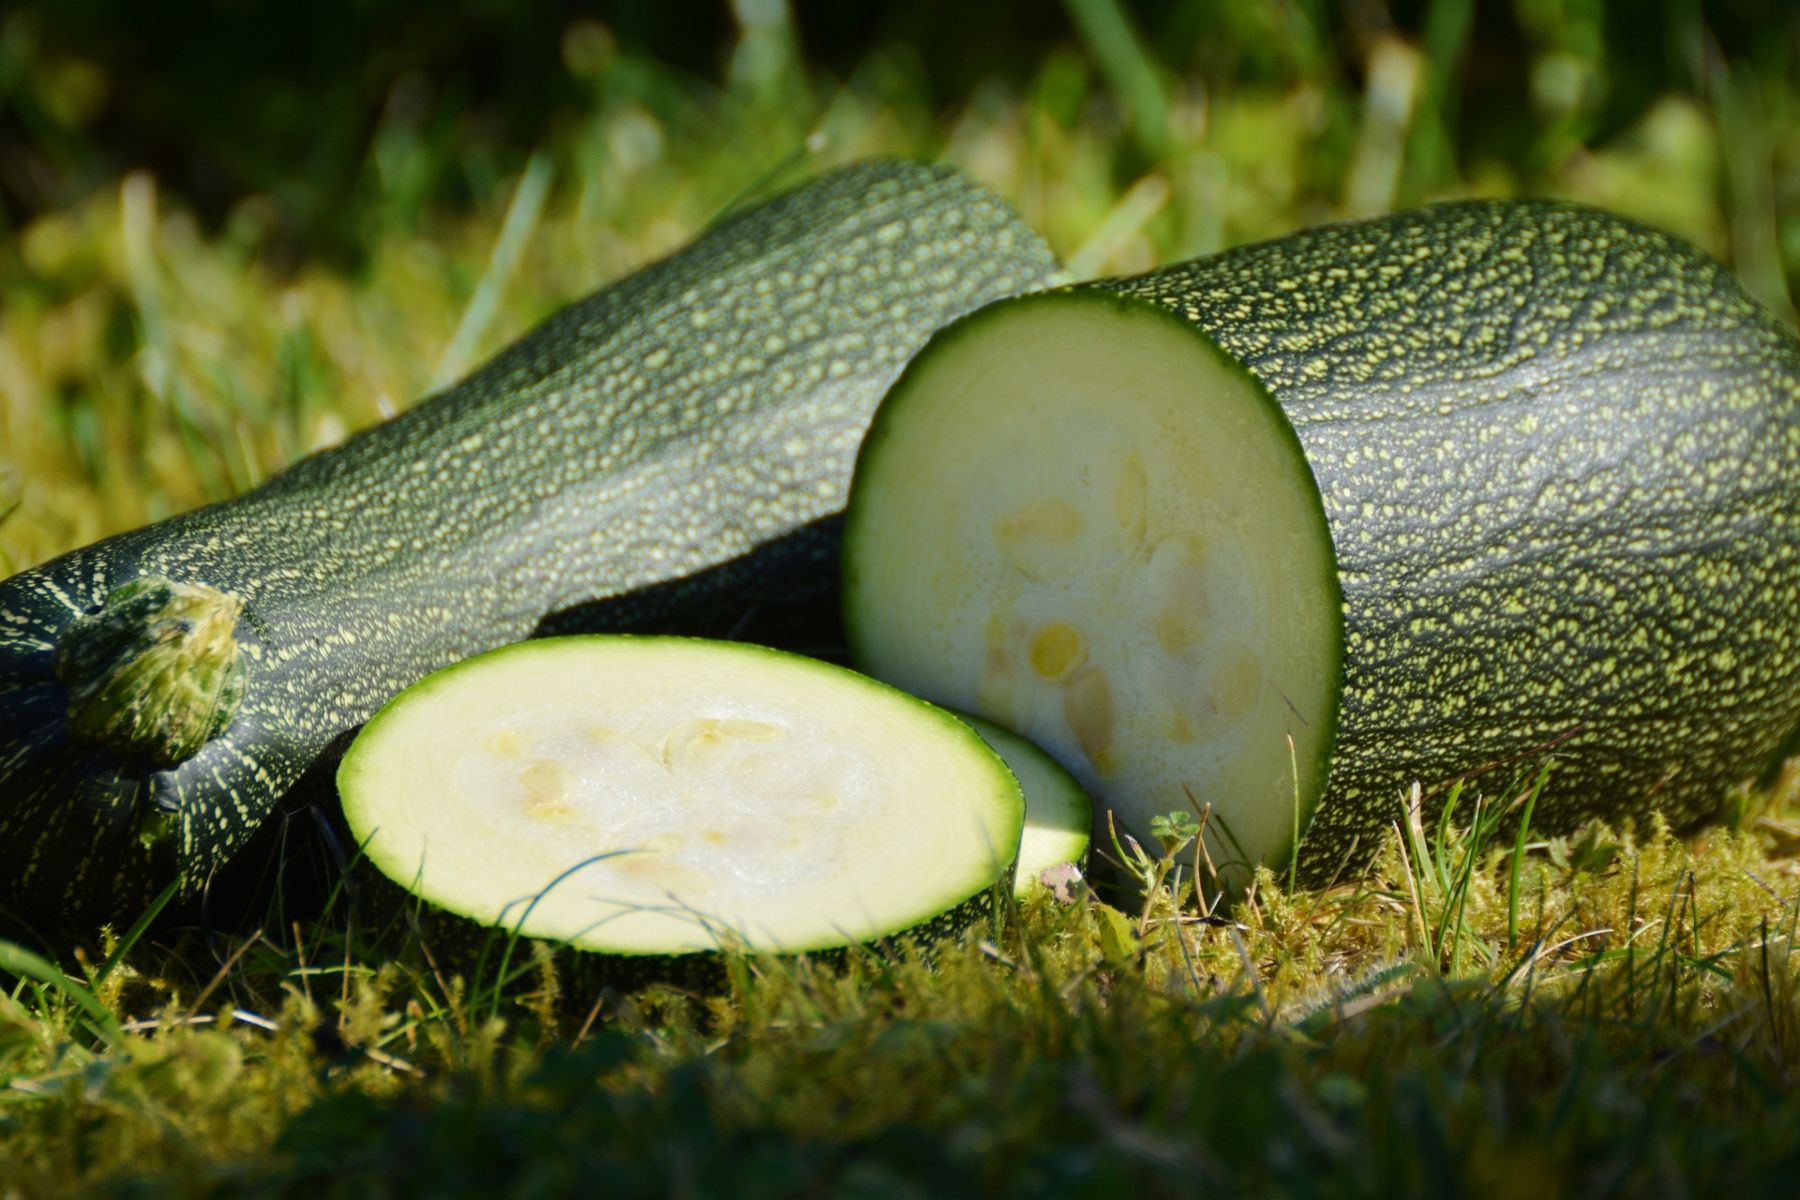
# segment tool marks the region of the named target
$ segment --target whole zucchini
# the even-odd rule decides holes
[[[1141,838],[1158,812],[1210,804],[1208,835],[1219,863],[1289,865],[1317,883],[1367,863],[1402,810],[1404,791],[1476,774],[1490,801],[1540,754],[1555,759],[1534,823],[1549,828],[1660,812],[1679,825],[1712,813],[1729,784],[1759,771],[1800,719],[1800,341],[1694,247],[1608,213],[1554,203],[1464,202],[1319,228],[1140,276],[996,303],[941,332],[907,369],[878,412],[858,462],[844,541],[845,617],[856,662],[931,700],[990,715],[1050,749]]]
[[[657,583],[655,602],[625,605],[613,624],[671,624],[671,605],[705,600],[708,581],[746,589],[764,562],[790,568],[821,556],[771,545],[841,509],[854,452],[880,392],[933,329],[978,304],[1047,282],[1056,270],[1046,247],[1002,201],[946,167],[874,162],[845,169],[725,221],[685,250],[562,311],[444,395],[296,465],[247,495],[99,542],[0,583],[0,905],[70,923],[130,914],[179,874],[191,890],[235,852],[318,755],[408,684],[458,659],[527,636],[563,614]]]

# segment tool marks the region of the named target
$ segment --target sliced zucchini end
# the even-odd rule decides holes
[[[1266,389],[1200,331],[1158,305],[1078,289],[1000,302],[966,318],[934,339],[885,398],[860,457],[851,494],[845,546],[845,615],[854,659],[869,672],[944,705],[968,709],[1025,734],[1055,756],[1140,839],[1154,815],[1208,805],[1211,852],[1221,867],[1285,862],[1320,795],[1335,727],[1342,658],[1341,591],[1320,495],[1294,431]]]

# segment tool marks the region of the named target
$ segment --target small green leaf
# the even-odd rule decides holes
[[[1113,962],[1124,963],[1135,959],[1140,953],[1141,943],[1129,918],[1118,910],[1103,904],[1096,904],[1093,909],[1096,919],[1101,950],[1106,959]]]
[[[1182,809],[1151,818],[1150,831],[1162,846],[1164,858],[1173,858],[1201,832],[1199,822],[1191,812]]]

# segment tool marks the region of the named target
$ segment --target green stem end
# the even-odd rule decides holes
[[[244,653],[232,635],[244,601],[209,586],[146,576],[113,590],[97,610],[77,619],[57,642],[54,671],[69,688],[69,725],[73,736],[167,768],[186,760],[229,725],[242,699],[248,675]]]

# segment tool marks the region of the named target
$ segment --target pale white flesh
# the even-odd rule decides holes
[[[1061,294],[1000,303],[967,320],[922,353],[886,400],[857,467],[846,539],[846,618],[858,666],[905,689],[951,707],[969,709],[1027,735],[1063,763],[1140,840],[1154,815],[1211,805],[1208,836],[1217,864],[1283,863],[1316,800],[1335,723],[1341,627],[1331,547],[1317,490],[1294,435],[1265,391],[1204,337],[1161,309]]]
[[[1042,749],[1020,735],[970,713],[957,714],[1000,756],[1021,786],[1025,807],[1024,827],[1015,870],[1015,895],[1022,897],[1041,885],[1042,872],[1067,864],[1081,864],[1086,857],[1090,842],[1093,808],[1091,799],[1077,780]]]
[[[619,954],[676,954],[730,946],[755,951],[794,952],[861,943],[904,931],[954,907],[998,881],[1016,853],[1023,816],[1019,788],[998,757],[950,715],[842,668],[755,647],[673,638],[592,637],[531,641],[472,659],[410,688],[374,718],[348,754],[338,777],[349,825],[377,867],[420,897],[481,923]]]

